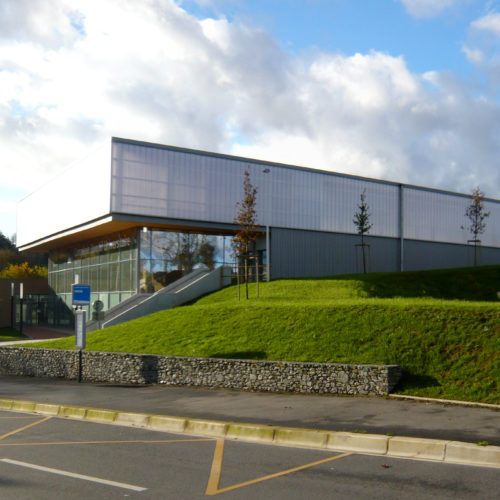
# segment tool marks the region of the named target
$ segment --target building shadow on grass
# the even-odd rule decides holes
[[[414,389],[434,387],[439,387],[440,385],[439,381],[433,376],[425,375],[414,374],[405,370],[403,370],[402,376],[395,389],[395,390],[400,391],[410,389]]]
[[[266,360],[266,352],[262,351],[233,351],[235,352],[213,353],[208,356],[212,358],[233,359],[245,359],[262,360]]]

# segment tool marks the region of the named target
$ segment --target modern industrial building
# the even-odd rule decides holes
[[[197,266],[215,267],[235,261],[230,240],[235,231],[236,203],[242,200],[244,171],[248,170],[253,184],[257,189],[257,220],[261,233],[255,247],[255,255],[262,266],[264,279],[267,269],[272,278],[310,277],[359,272],[359,239],[353,220],[363,191],[370,209],[372,228],[365,239],[369,247],[369,271],[395,271],[467,266],[472,264],[471,237],[465,212],[472,199],[469,195],[251,159],[116,138],[112,139],[18,203],[17,239],[20,250],[49,252],[49,285],[67,304],[71,304],[71,286],[77,273],[81,282],[92,285],[92,300],[100,298],[107,310],[135,294],[154,292]],[[485,199],[483,208],[490,213],[485,232],[481,235],[480,264],[500,264],[500,200]]]

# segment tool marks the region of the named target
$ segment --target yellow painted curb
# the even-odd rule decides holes
[[[16,411],[27,412],[34,412],[35,410],[35,402],[25,401],[18,401],[14,400],[12,403],[11,409]]]
[[[195,435],[207,436],[212,437],[225,437],[228,423],[220,421],[216,421],[201,419],[188,419],[186,424],[185,431],[187,433],[191,433]]]
[[[39,413],[44,415],[57,416],[58,414],[60,409],[60,405],[41,403],[36,403],[34,412]]]
[[[0,410],[45,414],[54,416],[121,425],[143,427],[153,430],[230,439],[260,443],[372,454],[377,455],[420,459],[462,464],[484,466],[500,468],[500,446],[480,446],[476,444],[459,442],[397,436],[395,437],[373,434],[354,433],[272,426],[261,424],[239,423],[201,419],[188,419],[180,417],[116,411],[112,410],[4,399],[0,399]]]
[[[121,411],[116,413],[116,417],[114,421],[119,424],[123,425],[139,427],[147,427],[149,423],[150,416],[146,414],[129,412],[123,412]]]
[[[445,456],[447,441],[431,439],[404,437],[397,436],[389,438],[387,455],[398,457],[421,458],[444,461]]]
[[[98,409],[88,408],[85,416],[85,420],[98,422],[103,423],[111,423],[116,419],[117,412],[112,410]]]
[[[294,428],[276,427],[274,439],[274,442],[281,445],[294,446],[318,448],[325,448],[328,438],[328,431]]]
[[[338,432],[329,432],[328,434],[327,449],[342,451],[349,451],[365,453],[385,455],[387,451],[388,437],[383,435],[358,433]]]
[[[14,402],[14,400],[4,399],[0,399],[0,409],[10,410],[11,409]]]
[[[59,411],[58,416],[79,419],[84,419],[87,409],[83,407],[61,405],[59,409]]]
[[[157,415],[150,416],[149,429],[167,432],[183,433],[185,429],[187,421],[185,418],[168,416]]]
[[[266,443],[272,443],[274,438],[275,431],[275,427],[256,424],[245,424],[235,423],[230,425],[229,423],[226,434],[226,438],[230,439]]]

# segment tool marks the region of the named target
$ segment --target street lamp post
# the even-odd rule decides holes
[[[19,332],[21,336],[23,333],[23,300],[24,296],[23,289],[23,283],[20,283],[20,290],[19,294],[20,300],[20,327]]]
[[[270,231],[269,220],[270,216],[269,211],[269,199],[270,197],[268,188],[266,199],[266,258],[266,281],[270,282],[270,261],[271,257],[270,244]],[[266,174],[270,173],[270,168],[265,168],[262,172]]]
[[[10,302],[11,310],[11,328],[14,329],[15,327],[15,302],[14,298],[15,284],[14,282],[11,282],[11,304]]]

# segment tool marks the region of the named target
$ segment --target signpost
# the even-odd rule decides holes
[[[72,302],[73,306],[90,305],[90,299],[91,289],[90,285],[76,284],[72,284],[72,297],[73,295]]]
[[[78,382],[82,382],[82,349],[84,349],[86,345],[86,311],[81,309],[81,306],[86,305],[90,305],[90,301],[91,289],[90,285],[72,284],[72,302],[75,309],[75,339],[76,347],[79,351],[78,356],[79,361],[78,366]]]

